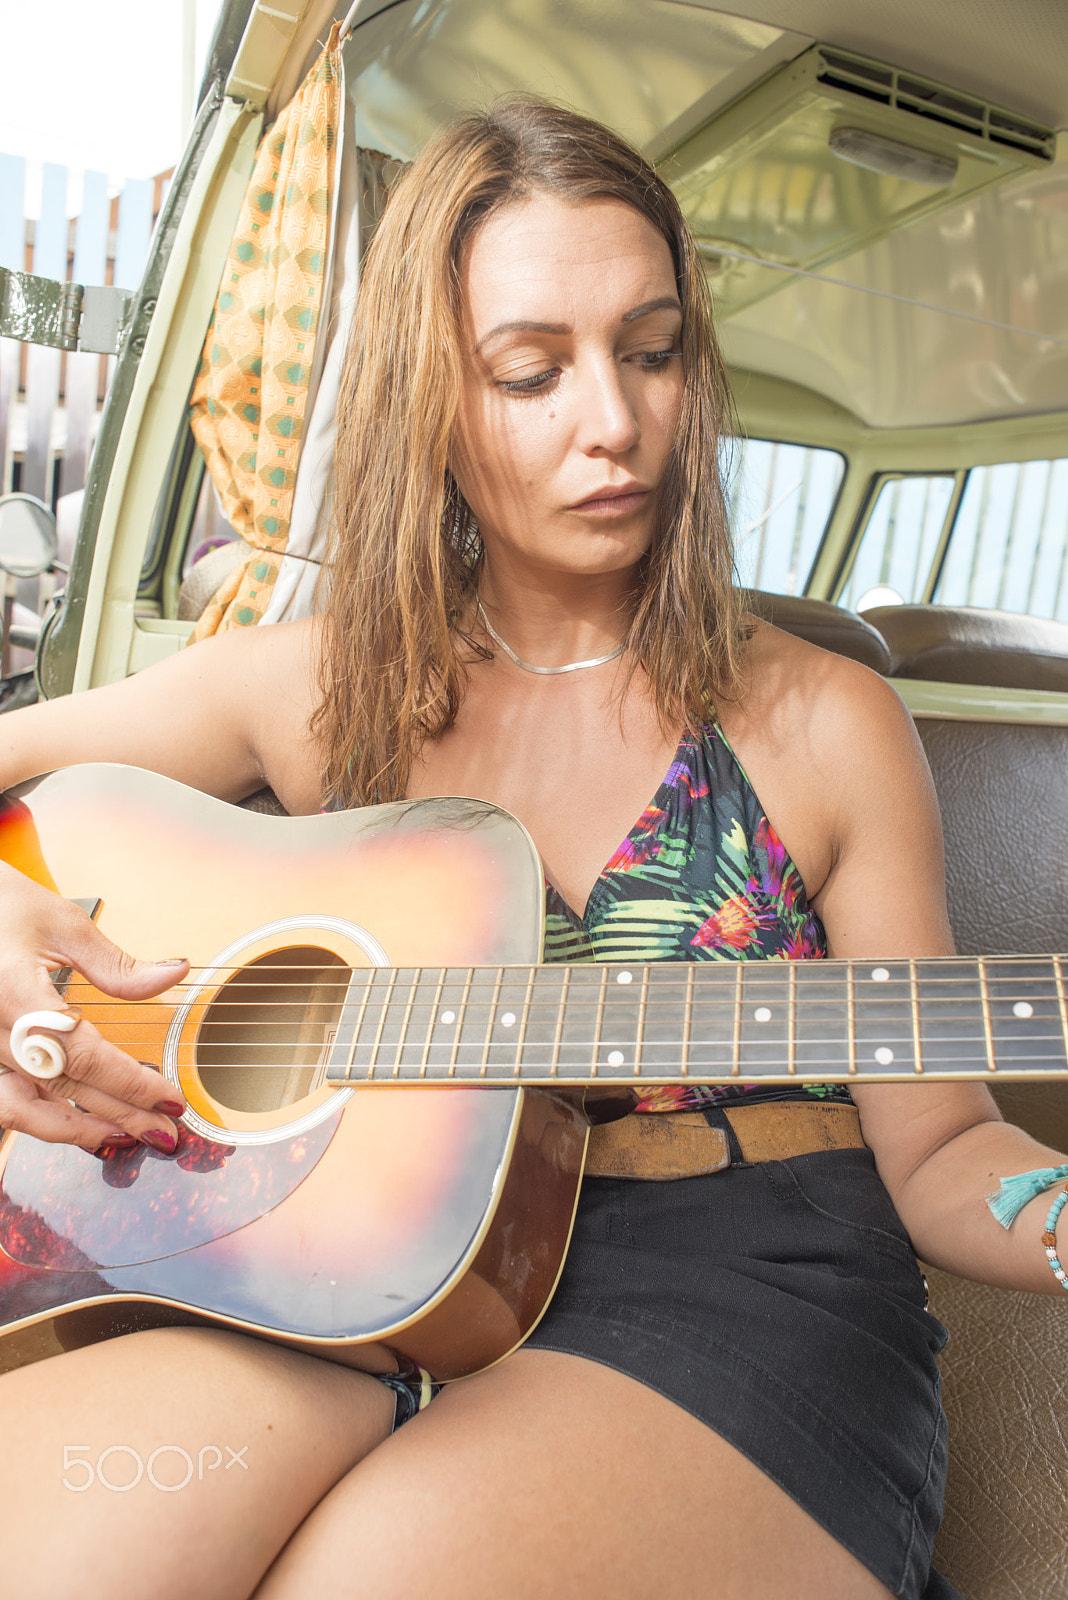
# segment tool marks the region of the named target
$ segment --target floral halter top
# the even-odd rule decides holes
[[[768,820],[749,781],[718,727],[710,725],[684,735],[660,788],[596,881],[582,918],[547,884],[545,962],[625,961],[629,962],[820,958],[826,955],[826,936],[817,914],[809,908],[802,879]],[[635,1110],[674,1111],[740,1098],[850,1100],[846,1087],[820,1084],[699,1086],[688,1084],[648,1088]]]

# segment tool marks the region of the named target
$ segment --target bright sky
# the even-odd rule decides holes
[[[76,211],[82,171],[105,172],[116,190],[126,178],[147,178],[175,164],[182,149],[191,109],[183,103],[183,63],[188,57],[188,36],[192,33],[194,95],[222,0],[25,0],[20,4],[4,4],[2,87],[0,91],[0,153],[25,156],[28,162],[27,213],[38,214],[41,162],[53,162],[73,169],[68,208]]]

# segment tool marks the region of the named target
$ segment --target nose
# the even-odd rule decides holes
[[[632,449],[641,439],[641,426],[635,405],[629,395],[619,366],[613,358],[589,359],[579,385],[579,440],[584,453],[620,455]]]

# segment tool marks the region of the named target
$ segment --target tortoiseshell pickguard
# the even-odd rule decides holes
[[[210,1141],[180,1125],[177,1151],[169,1157],[143,1146],[101,1157],[67,1146],[48,1145],[28,1138],[19,1138],[0,1177],[0,1249],[18,1263],[61,1271],[92,1271],[166,1258],[227,1235],[277,1206],[302,1182],[321,1157],[337,1127],[340,1111],[299,1136],[249,1147]]]

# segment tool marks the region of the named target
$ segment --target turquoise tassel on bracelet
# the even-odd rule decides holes
[[[998,1222],[1007,1229],[1020,1211],[1031,1199],[1068,1177],[1068,1164],[1053,1168],[1039,1169],[1000,1180],[999,1192],[986,1196],[988,1206]],[[1068,1184],[1055,1198],[1048,1213],[1042,1243],[1052,1271],[1063,1289],[1068,1290],[1068,1277],[1057,1255],[1056,1226],[1061,1212],[1068,1203]]]
[[[987,1203],[996,1220],[1007,1230],[1021,1209],[1032,1199],[1068,1176],[1068,1164],[1056,1168],[1038,1169],[1025,1173],[1001,1179],[999,1191],[986,1197]]]

